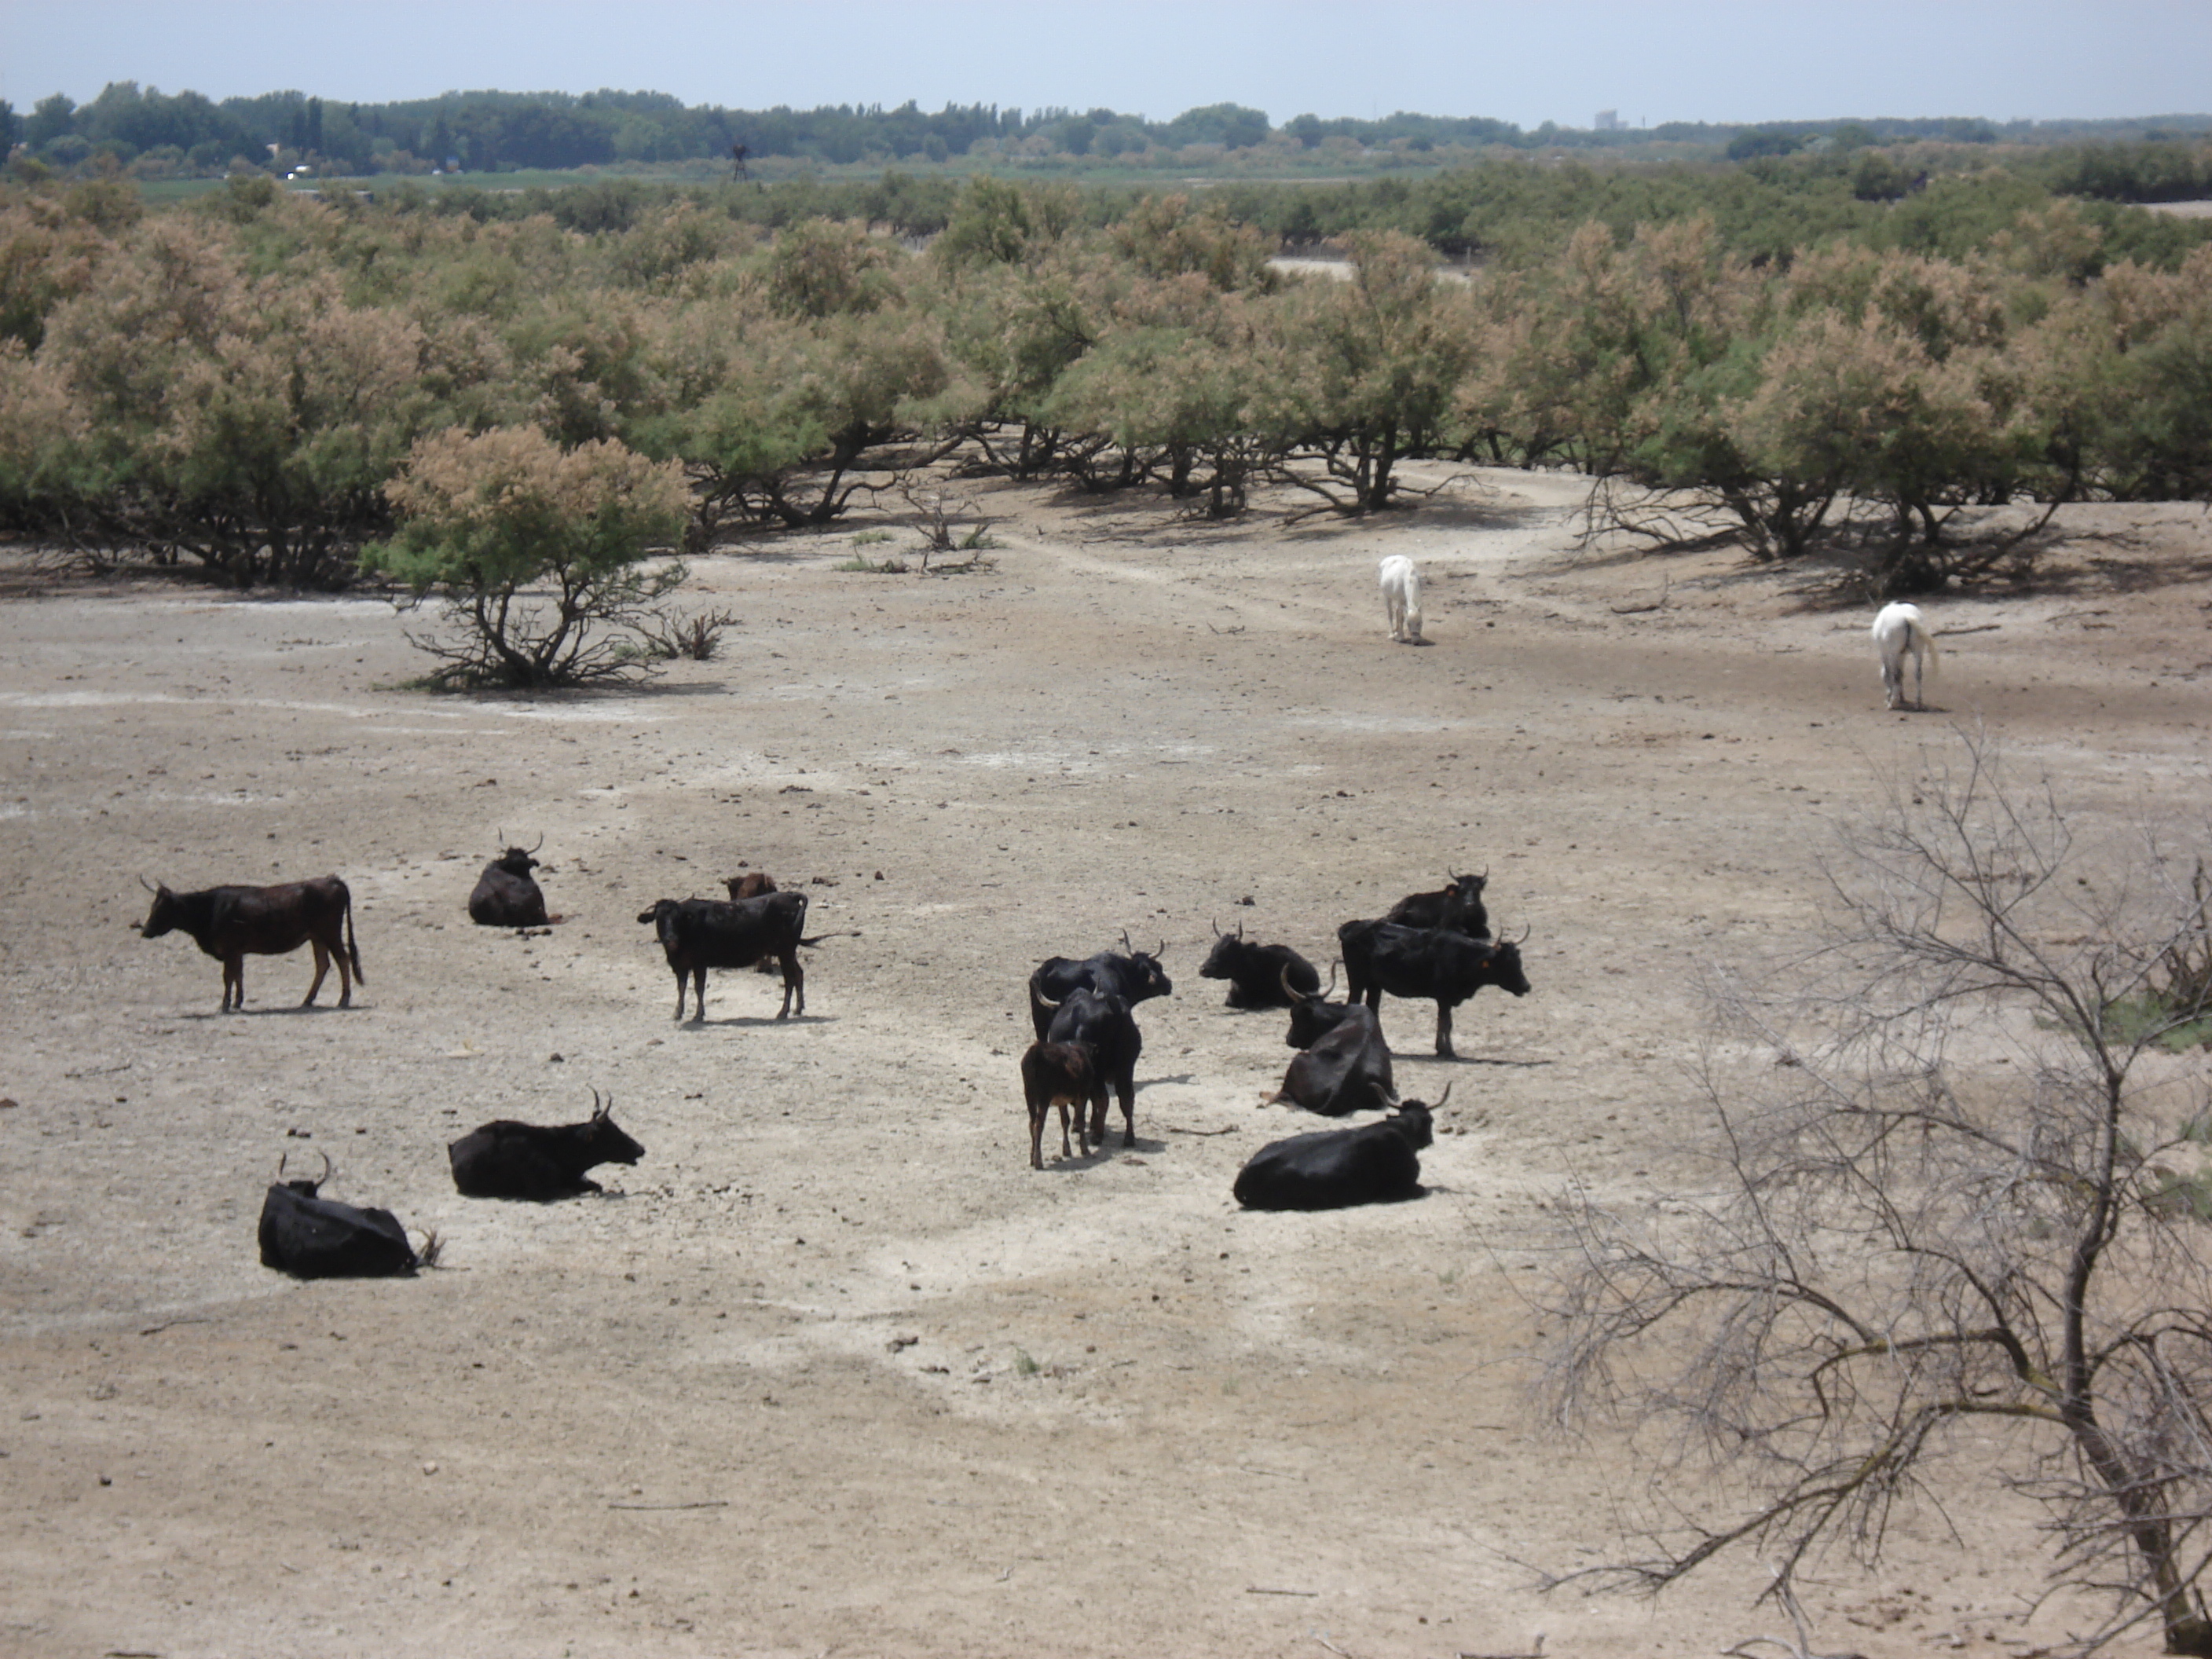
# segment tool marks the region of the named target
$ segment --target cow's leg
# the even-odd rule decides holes
[[[1034,1097],[1025,1097],[1025,1106],[1029,1119],[1032,1170],[1042,1170],[1041,1148],[1042,1132],[1046,1114],[1049,1108],[1046,1103]]]
[[[337,937],[334,928],[333,938],[327,947],[331,954],[335,959],[341,980],[341,992],[337,1006],[342,1008],[349,1007],[353,979],[342,938]]]
[[[803,971],[795,947],[780,952],[778,959],[783,979],[783,1000],[776,1018],[780,1020],[786,1018],[793,1011],[793,1000],[796,994],[798,1012],[804,1014]]]
[[[319,937],[311,936],[309,941],[314,959],[314,972],[312,982],[301,1006],[305,1007],[313,1006],[328,970],[330,952]]]
[[[1134,1085],[1133,1073],[1126,1080],[1117,1079],[1116,1089],[1125,1123],[1124,1149],[1133,1147],[1137,1144],[1133,1128],[1133,1103]],[[1103,1097],[1102,1093],[1097,1127],[1097,1139],[1103,1146],[1104,1139],[1104,1121]]]
[[[229,1012],[234,1007],[242,1011],[243,1000],[242,955],[234,954],[223,958],[223,992],[222,1012]]]
[[[682,1023],[684,1018],[684,1012],[689,970],[682,966],[674,969],[678,994],[675,1018],[678,1023]]]
[[[693,987],[695,996],[695,1020],[699,1023],[704,1023],[704,990],[708,971],[706,966],[701,965],[692,969]]]
[[[1436,1042],[1436,1052],[1438,1056],[1449,1059],[1456,1059],[1451,1040],[1451,1010],[1449,1005],[1440,999],[1437,1003],[1437,1023]]]

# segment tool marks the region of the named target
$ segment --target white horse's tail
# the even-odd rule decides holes
[[[1925,679],[1931,681],[1936,679],[1940,656],[1934,634],[1919,616],[1910,619],[1910,635],[1923,651],[1925,659],[1923,671]]]

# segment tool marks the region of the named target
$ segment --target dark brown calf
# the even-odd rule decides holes
[[[1089,1107],[1102,1131],[1107,1108],[1106,1084],[1096,1068],[1091,1047],[1081,1042],[1040,1043],[1034,1043],[1024,1054],[1020,1065],[1030,1122],[1032,1169],[1042,1170],[1042,1139],[1049,1110],[1054,1104],[1060,1108],[1063,1158],[1072,1156],[1068,1133],[1069,1105],[1074,1103],[1077,1139],[1086,1157],[1091,1150],[1091,1138],[1086,1132],[1085,1108]]]

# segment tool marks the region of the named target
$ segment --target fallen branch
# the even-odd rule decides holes
[[[1267,1595],[1311,1598],[1318,1597],[1319,1592],[1297,1589],[1262,1587],[1246,1587],[1245,1594]]]
[[[708,1510],[729,1507],[729,1500],[705,1500],[695,1502],[672,1503],[644,1503],[611,1502],[607,1505],[611,1510],[656,1511]]]

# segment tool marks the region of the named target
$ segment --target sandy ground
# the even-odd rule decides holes
[[[19,587],[0,607],[0,968],[8,1038],[0,1068],[0,1653],[29,1655],[1356,1655],[1705,1653],[1785,1627],[1747,1554],[1656,1603],[1534,1590],[1533,1574],[1603,1559],[1647,1474],[1614,1444],[1545,1438],[1523,1411],[1547,1199],[1572,1176],[1632,1206],[1668,1188],[1699,1110],[1682,1067],[1701,1030],[1696,970],[1742,960],[1808,925],[1834,821],[1866,810],[1885,775],[1980,720],[2097,823],[2203,813],[2212,538],[2197,508],[2081,521],[2035,590],[1932,605],[1948,648],[1930,714],[1885,713],[1860,608],[1822,603],[1818,573],[1573,555],[1571,479],[1502,473],[1378,526],[1179,523],[1157,504],[998,495],[994,565],[959,576],[842,573],[847,535],[704,562],[696,597],[742,613],[727,654],[618,694],[463,701],[403,689],[424,665],[382,601],[240,599],[156,582]],[[1315,1217],[1239,1213],[1230,1179],[1263,1140],[1316,1125],[1255,1104],[1286,1063],[1281,1014],[1232,1014],[1196,970],[1216,921],[1328,959],[1335,925],[1441,879],[1486,866],[1497,924],[1520,932],[1535,994],[1462,1009],[1456,1066],[1431,1058],[1429,1006],[1385,1002],[1406,1094],[1453,1093],[1418,1203]],[[2064,1633],[2029,1517],[1967,1485],[1901,1521],[1881,1566],[1824,1562],[1807,1600],[1822,1651],[2027,1653]],[[1109,946],[1163,941],[1176,994],[1145,1006],[1136,1146],[1030,1170],[1016,1071],[1031,963]],[[141,873],[181,888],[335,872],[351,884],[368,983],[349,1011],[298,1013],[307,958],[249,959],[246,1014],[219,1015],[219,969],[181,937],[143,942]],[[712,893],[744,864],[809,886],[815,930],[805,1018],[777,1024],[772,980],[716,975],[704,1024],[675,1024],[672,978],[635,915],[655,896]],[[331,1191],[443,1236],[444,1266],[414,1280],[295,1284],[259,1267],[252,1237],[263,1189],[285,1152],[335,1160]],[[450,1188],[444,1143],[490,1117],[576,1120],[598,1087],[648,1154],[596,1198],[546,1206],[465,1201]],[[462,902],[501,837],[543,842],[558,929],[530,939],[470,927]],[[1430,646],[1386,641],[1373,562],[1399,550],[1423,563]]]

